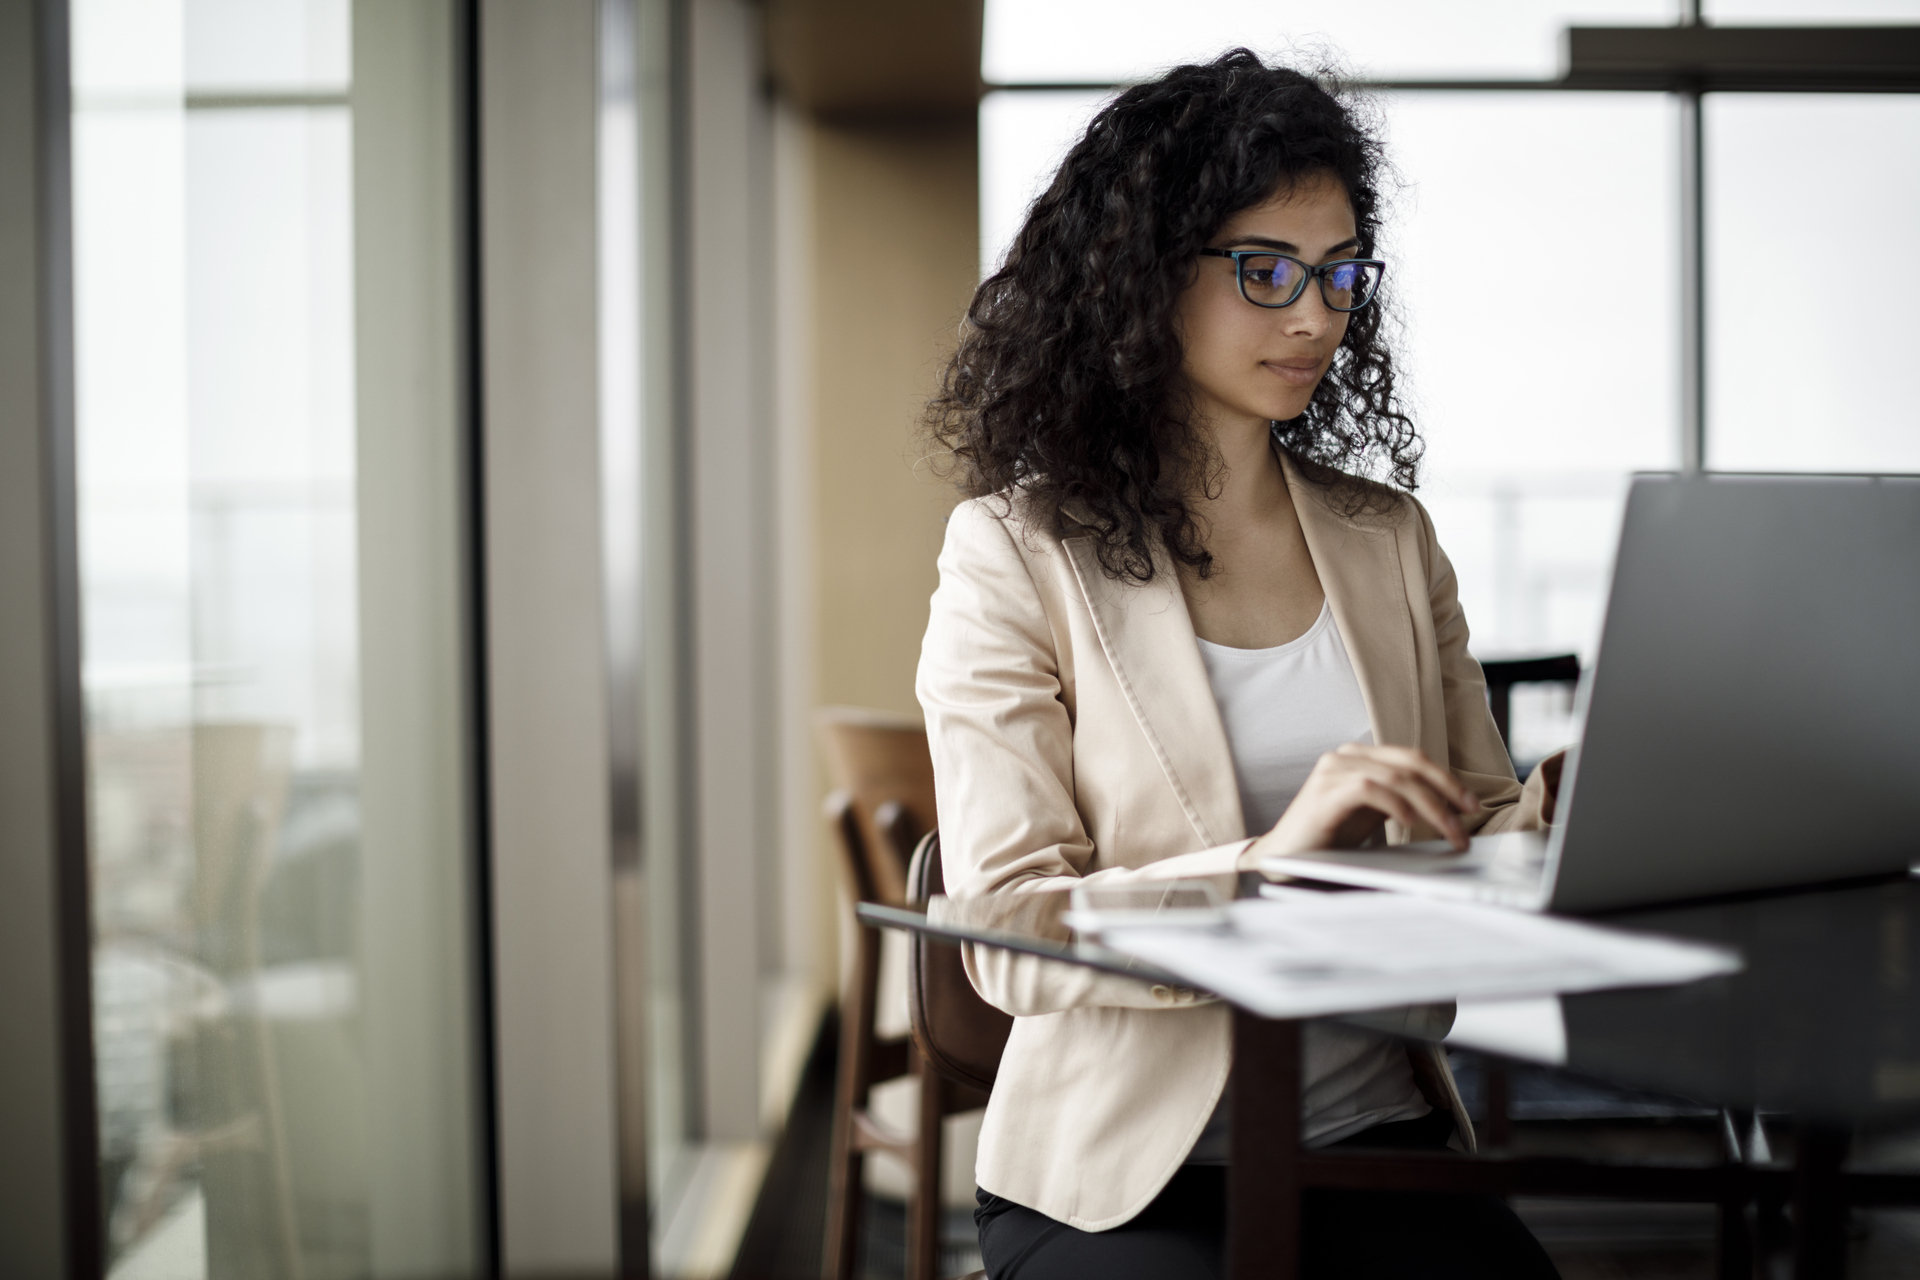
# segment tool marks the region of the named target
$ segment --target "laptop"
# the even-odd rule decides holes
[[[1696,476],[1636,476],[1628,500],[1598,657],[1575,697],[1584,732],[1569,756],[1551,831],[1477,837],[1463,854],[1441,840],[1374,850],[1325,851],[1267,859],[1264,870],[1317,881],[1565,912],[1590,912],[1901,872],[1920,860],[1920,477]]]

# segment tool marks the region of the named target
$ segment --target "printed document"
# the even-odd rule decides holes
[[[1306,1017],[1459,999],[1506,999],[1624,987],[1672,985],[1736,972],[1743,966],[1739,955],[1726,948],[1510,909],[1383,892],[1326,893],[1284,889],[1277,896],[1228,902],[1226,924],[1125,923],[1100,930],[1102,945],[1146,961],[1192,985],[1268,1017]]]

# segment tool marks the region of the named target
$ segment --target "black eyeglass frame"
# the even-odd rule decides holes
[[[1370,305],[1378,293],[1379,281],[1363,301],[1352,307],[1338,307],[1330,298],[1326,281],[1329,273],[1338,267],[1354,265],[1377,268],[1383,280],[1386,264],[1383,260],[1360,258],[1338,258],[1315,267],[1298,258],[1271,250],[1233,250],[1207,247],[1198,251],[1201,255],[1232,259],[1235,265],[1237,286],[1244,300],[1262,309],[1280,309],[1292,305],[1303,295],[1310,280],[1319,282],[1323,301],[1330,310],[1343,313],[1359,312]],[[1283,302],[1259,302],[1249,296],[1245,280],[1246,259],[1254,257],[1283,259],[1302,267],[1302,273],[1292,294]]]

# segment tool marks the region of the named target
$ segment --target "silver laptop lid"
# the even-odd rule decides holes
[[[1920,858],[1920,478],[1645,476],[1632,485],[1597,664],[1588,687],[1583,741],[1565,782],[1552,905],[1561,910],[1592,910],[1895,871]]]

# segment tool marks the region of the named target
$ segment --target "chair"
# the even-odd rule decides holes
[[[192,880],[180,906],[179,942],[161,952],[173,983],[144,1029],[165,1027],[166,1041],[148,1048],[193,1083],[169,1096],[162,1112],[141,1134],[108,1209],[108,1239],[121,1250],[134,1246],[158,1224],[183,1185],[197,1180],[208,1205],[208,1264],[223,1273],[292,1280],[305,1276],[287,1092],[272,1019],[257,996],[266,959],[261,907],[290,786],[292,733],[286,726],[257,723],[195,724],[186,741],[155,734],[101,734],[93,742],[95,771],[122,783],[131,769],[151,770],[174,751],[182,751],[191,780]],[[95,939],[102,951],[152,956],[155,936],[109,921]],[[99,1048],[108,1059],[147,1047],[128,1043],[130,1032],[107,1024]]]
[[[1577,684],[1581,674],[1579,658],[1571,653],[1544,657],[1488,660],[1481,663],[1491,712],[1501,739],[1511,755],[1511,721],[1512,689],[1516,684],[1537,683]]]
[[[817,711],[817,722],[832,783],[849,795],[866,854],[863,863],[879,896],[870,900],[897,906],[904,902],[906,864],[916,839],[936,825],[933,770],[924,727],[916,721],[860,708],[830,707]],[[889,821],[906,825],[887,827]]]
[[[918,1061],[922,1141],[917,1185],[936,1185],[940,1166],[940,1119],[986,1105],[1013,1022],[1012,1017],[984,1000],[973,987],[964,967],[961,950],[916,932],[908,942],[908,997],[911,1031]],[[907,878],[909,905],[923,910],[932,897],[945,892],[938,834],[935,830],[921,839],[910,860]],[[920,1196],[915,1206],[920,1218],[910,1225],[910,1238],[936,1239],[938,1228],[938,1199]]]
[[[1577,684],[1582,671],[1577,655],[1563,654],[1543,657],[1487,660],[1481,663],[1490,709],[1501,739],[1518,771],[1522,763],[1512,757],[1511,734],[1512,689],[1516,684],[1531,683]],[[1493,1148],[1504,1148],[1511,1141],[1510,1083],[1506,1067],[1490,1057],[1484,1062],[1485,1100],[1485,1139]]]
[[[1490,1146],[1504,1148],[1511,1139],[1511,1114],[1514,1102],[1522,1102],[1534,1118],[1559,1118],[1589,1114],[1596,1106],[1614,1098],[1622,1106],[1644,1110],[1653,1106],[1659,1115],[1692,1115],[1698,1110],[1673,1100],[1661,1111],[1656,1105],[1660,1100],[1626,1091],[1609,1090],[1598,1086],[1560,1086],[1558,1092],[1566,1097],[1516,1099],[1507,1069],[1495,1059],[1484,1060],[1485,1135]],[[1511,754],[1510,733],[1513,686],[1520,684],[1577,684],[1582,672],[1577,655],[1563,655],[1488,660],[1482,663],[1490,708],[1501,738]],[[1523,779],[1529,761],[1513,760]]]
[[[908,1201],[907,1271],[911,1280],[934,1280],[939,1245],[941,1121],[947,1114],[981,1105],[939,1085],[929,1088],[908,1037],[882,1039],[875,1030],[882,949],[879,930],[859,924],[851,974],[841,1002],[840,1049],[833,1130],[825,1266],[829,1280],[850,1280],[857,1260],[865,1157],[869,1151],[885,1151],[900,1160],[913,1175]],[[917,723],[855,708],[828,708],[817,716],[825,752],[838,789],[827,798],[827,817],[835,833],[849,887],[856,900],[898,906],[906,904],[909,855],[920,835],[935,825],[932,768],[924,729]],[[868,1112],[872,1086],[913,1073],[922,1077],[922,1093],[914,1134],[900,1135],[879,1124]]]

